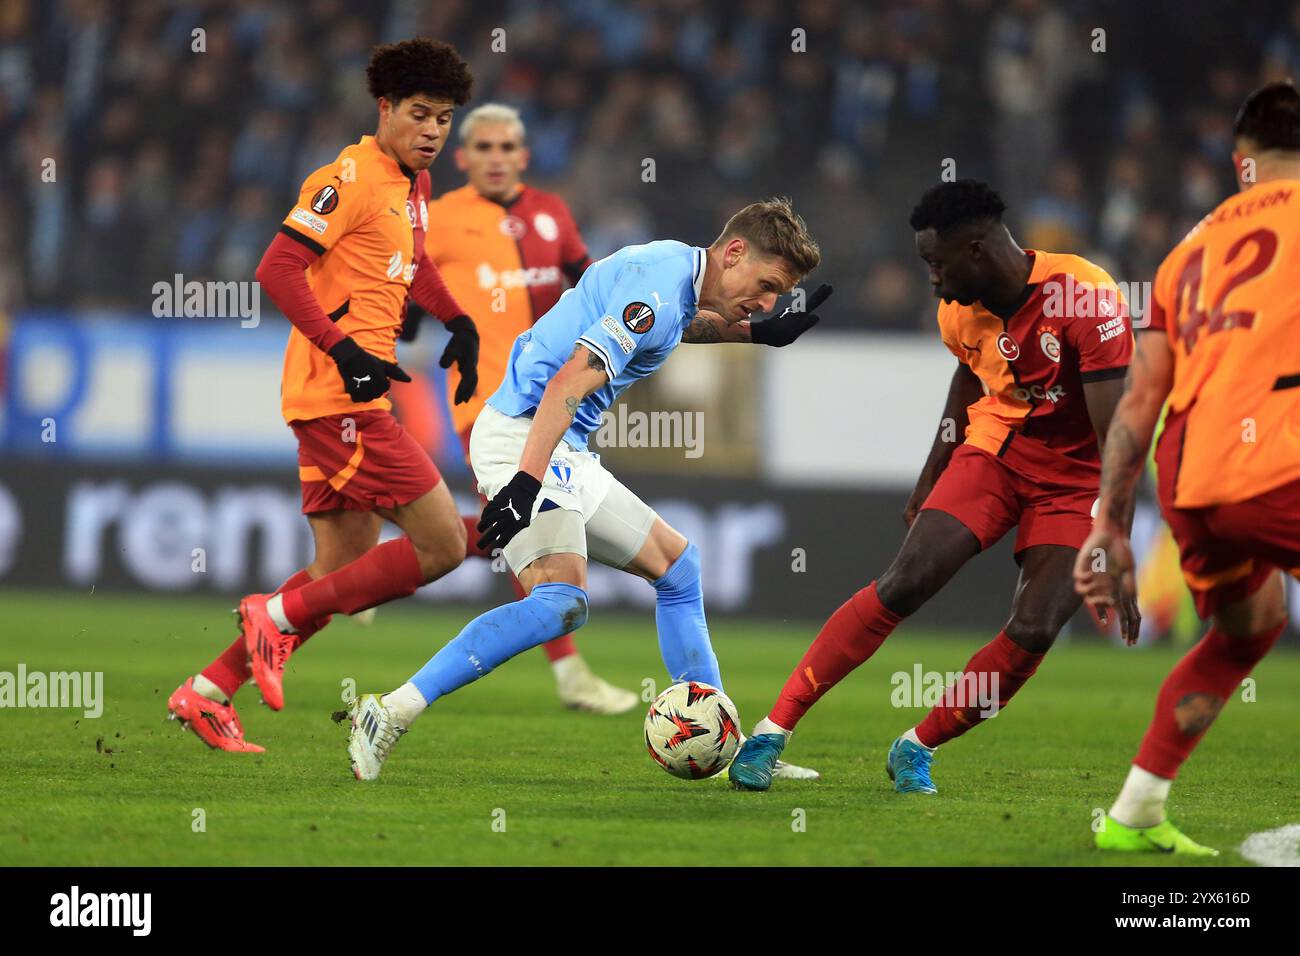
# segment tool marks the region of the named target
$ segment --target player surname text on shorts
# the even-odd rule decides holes
[[[81,708],[86,719],[100,718],[103,711],[103,672],[28,671],[25,663],[19,663],[17,672],[0,671],[0,708]]]

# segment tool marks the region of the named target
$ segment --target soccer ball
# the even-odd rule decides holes
[[[659,695],[650,706],[645,721],[645,740],[650,756],[668,773],[684,779],[700,779],[713,776],[730,763],[740,745],[739,719],[735,705],[720,689],[704,683],[692,681],[674,684]]]

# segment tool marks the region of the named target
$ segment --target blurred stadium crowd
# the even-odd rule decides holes
[[[60,305],[148,310],[151,284],[182,272],[187,279],[248,279],[303,177],[376,125],[362,75],[371,44],[421,33],[453,41],[470,58],[476,72],[475,102],[502,100],[523,110],[533,153],[528,181],[566,196],[597,258],[629,242],[665,236],[706,244],[732,210],[760,195],[791,194],[824,247],[823,274],[845,291],[825,321],[845,328],[928,329],[934,314],[906,221],[910,206],[951,156],[959,174],[987,178],[1005,193],[1016,235],[1024,244],[1085,253],[1125,280],[1145,280],[1181,233],[1233,188],[1227,156],[1232,113],[1248,88],[1265,78],[1300,74],[1300,2],[1041,0],[546,0],[5,0],[0,9],[0,165],[9,188],[0,191],[0,310]],[[433,169],[437,192],[462,182],[448,155]],[[54,159],[58,189],[40,177],[45,159]],[[795,27],[806,31],[806,53],[790,51]],[[1097,26],[1105,27],[1105,53],[1092,52]],[[655,182],[641,180],[646,157],[655,159]],[[203,29],[204,52],[193,52],[195,29]]]

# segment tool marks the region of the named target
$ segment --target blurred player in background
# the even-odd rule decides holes
[[[997,713],[1032,675],[1080,603],[1070,575],[1076,551],[1090,530],[1100,471],[1099,449],[1120,396],[1133,345],[1126,307],[1113,280],[1096,265],[1077,256],[1021,249],[1003,223],[1004,202],[987,184],[962,179],[929,189],[911,216],[918,251],[929,267],[942,341],[958,359],[940,428],[904,516],[910,530],[888,571],[836,610],[789,678],[769,716],[761,720],[728,771],[740,789],[767,790],[777,760],[799,720],[828,690],[869,658],[900,623],[935,595],[966,562],[1018,526],[1015,554],[1021,572],[1005,629],[969,661],[960,680],[922,722],[896,739],[889,751],[886,768],[899,793],[936,793],[929,769],[936,748]],[[1121,606],[1121,631],[1127,641],[1137,638],[1138,614],[1131,599]]]
[[[389,380],[407,378],[395,362],[395,346],[409,296],[446,322],[453,335],[442,360],[457,361],[472,393],[478,334],[424,253],[430,166],[445,145],[454,109],[468,101],[473,82],[467,65],[450,45],[422,38],[375,48],[366,72],[369,92],[378,103],[378,129],[310,176],[255,273],[258,281],[291,323],[282,383],[282,412],[298,441],[303,504],[315,541],[314,563],[288,579],[274,595],[249,595],[240,604],[241,635],[215,661],[172,693],[168,709],[212,748],[234,751],[262,751],[247,741],[230,698],[251,675],[271,709],[283,707],[282,677],[288,657],[337,613],[352,613],[405,596],[460,565],[465,553],[465,530],[450,493],[432,461],[390,414]],[[382,518],[394,522],[405,535],[377,545]]]
[[[527,596],[477,617],[404,684],[389,695],[365,694],[353,701],[349,754],[357,779],[376,779],[395,742],[431,703],[480,678],[517,654],[581,627],[588,619],[587,558],[647,579],[656,590],[656,621],[661,655],[671,681],[697,681],[723,687],[705,619],[699,550],[604,468],[598,456],[587,451],[588,437],[627,386],[654,373],[681,342],[752,342],[784,347],[817,321],[813,310],[831,291],[825,285],[809,298],[806,312],[789,310],[767,321],[750,323],[752,313],[767,311],[821,261],[819,249],[786,199],[750,204],[733,217],[707,249],[669,240],[625,247],[590,267],[533,328],[518,336],[510,353],[506,377],[474,424],[469,455],[481,492],[490,499],[478,524],[480,547],[500,547]],[[783,772],[816,777],[811,771],[782,767]]]
[[[1163,405],[1170,405],[1156,452],[1160,506],[1179,545],[1182,569],[1201,616],[1211,618],[1211,629],[1168,675],[1157,696],[1155,713],[1121,791],[1094,840],[1103,849],[1211,855],[1218,852],[1191,841],[1165,818],[1165,804],[1174,777],[1227,701],[1282,634],[1287,619],[1284,572],[1300,575],[1300,266],[1300,93],[1289,83],[1271,83],[1246,99],[1235,120],[1233,160],[1241,190],[1204,218],[1165,259],[1155,276],[1151,327],[1140,336],[1129,389],[1116,412],[1104,454],[1102,494],[1094,530],[1078,554],[1075,572],[1078,588],[1093,606],[1104,609],[1134,595],[1133,559],[1123,517],[1131,510],[1138,477]]]
[[[430,216],[440,225],[426,234],[426,251],[457,300],[479,318],[478,393],[457,404],[461,377],[457,368],[448,369],[447,390],[453,424],[468,460],[470,432],[487,399],[503,382],[513,341],[556,303],[566,286],[575,284],[592,260],[562,197],[526,185],[520,180],[529,160],[524,127],[517,111],[501,104],[486,104],[473,109],[460,124],[461,145],[455,152],[456,165],[467,174],[468,183],[430,203]],[[542,645],[551,663],[561,701],[568,707],[603,714],[622,713],[636,706],[640,698],[632,691],[614,687],[590,671],[569,634]],[[398,415],[418,414],[428,392],[413,386],[397,390]],[[491,559],[492,554],[476,546],[478,513],[466,516],[467,556]],[[417,316],[407,323],[402,338],[413,339],[420,322]],[[517,598],[525,595],[512,575]]]

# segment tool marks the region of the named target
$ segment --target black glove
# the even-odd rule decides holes
[[[399,339],[406,342],[412,342],[417,338],[423,317],[426,313],[417,305],[412,304],[408,307],[406,315],[399,332]]]
[[[454,398],[454,404],[461,404],[469,401],[476,389],[478,380],[477,367],[479,348],[479,337],[474,323],[468,315],[460,315],[444,323],[451,336],[438,364],[445,370],[455,361],[460,374],[460,380]]]
[[[813,313],[830,295],[833,290],[831,285],[823,284],[809,298],[803,311],[796,311],[791,307],[786,308],[781,314],[767,320],[751,323],[751,335],[753,343],[782,347],[790,344],[818,322],[818,317]]]
[[[485,506],[476,530],[484,533],[477,543],[479,549],[503,548],[516,535],[530,524],[532,508],[542,484],[530,474],[520,471]]]
[[[389,378],[410,383],[410,377],[396,364],[382,360],[364,350],[350,337],[346,338],[329,350],[328,354],[336,363],[349,397],[355,402],[367,402],[379,398],[390,390]]]

